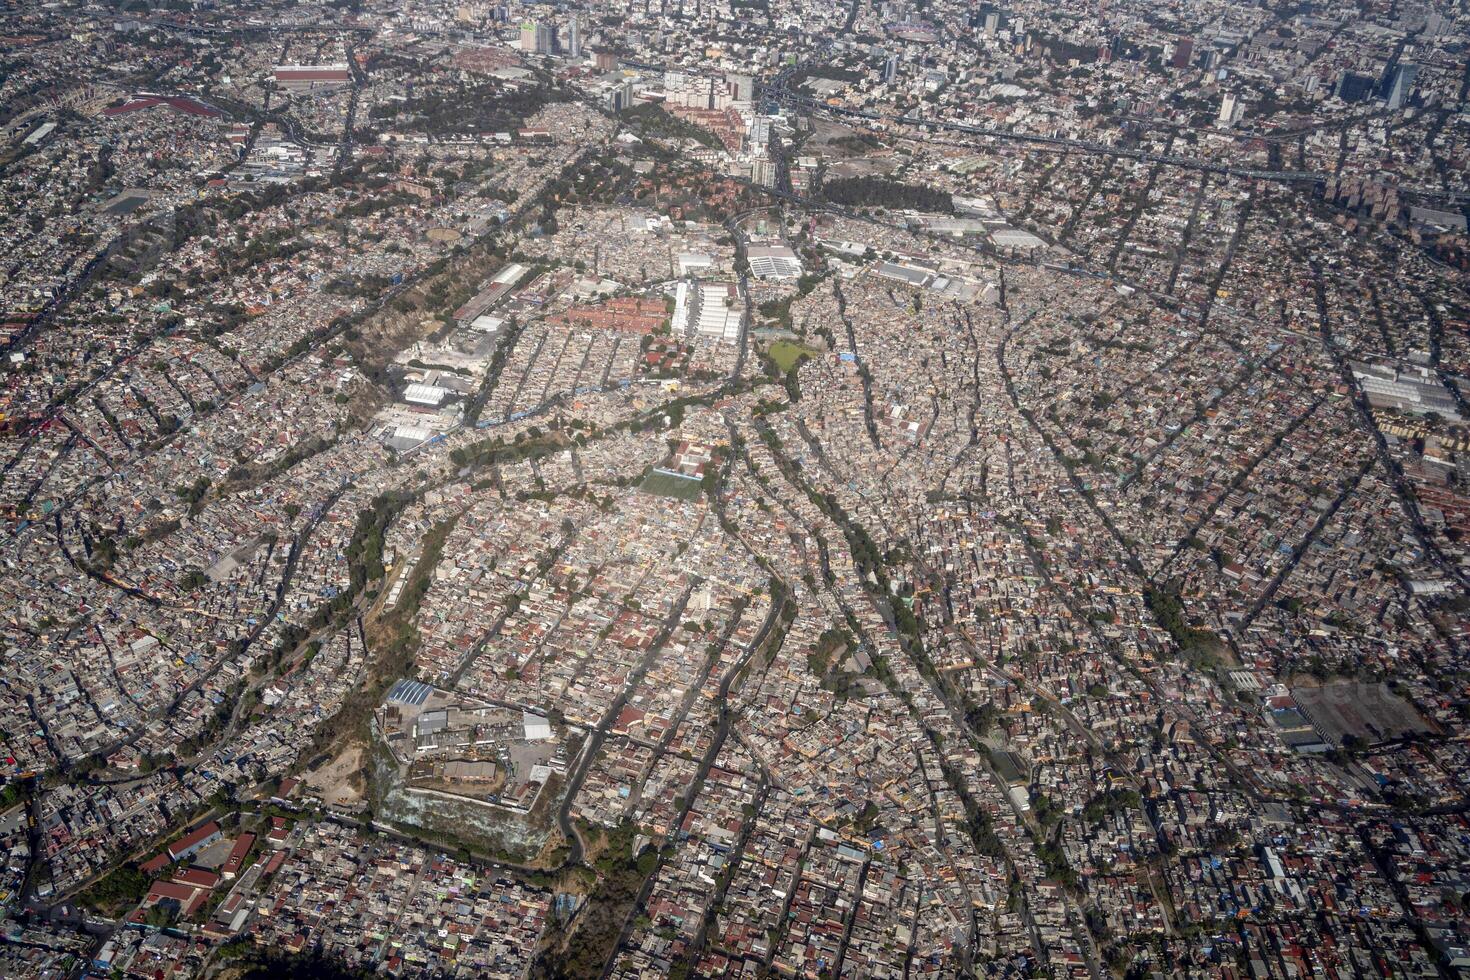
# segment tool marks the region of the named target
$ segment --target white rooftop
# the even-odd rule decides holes
[[[404,395],[404,400],[411,403],[432,406],[438,406],[448,394],[448,389],[438,386],[419,383],[414,383],[407,386]]]

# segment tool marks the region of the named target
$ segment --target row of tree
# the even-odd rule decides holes
[[[879,208],[951,214],[955,210],[950,193],[933,188],[899,182],[880,177],[861,176],[824,180],[821,190],[823,197],[830,203],[853,208]]]

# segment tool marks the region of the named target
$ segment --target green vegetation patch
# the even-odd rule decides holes
[[[694,501],[702,492],[702,481],[674,475],[666,472],[651,471],[639,486],[640,491],[687,501]]]
[[[813,348],[785,340],[780,340],[770,345],[767,353],[783,375],[806,359],[817,356],[820,352]]]
[[[1191,626],[1186,620],[1183,602],[1175,588],[1167,586],[1146,590],[1145,599],[1154,617],[1176,642],[1183,657],[1197,667],[1208,669],[1219,665],[1219,651],[1223,645],[1212,631]]]
[[[99,879],[77,896],[78,902],[103,914],[113,916],[121,915],[136,906],[148,891],[150,880],[142,871],[132,866],[120,866]]]
[[[849,207],[879,207],[889,209],[909,209],[924,212],[953,213],[954,209],[951,195],[947,192],[924,186],[903,183],[884,178],[863,176],[828,180],[822,184],[822,195],[832,203]]]

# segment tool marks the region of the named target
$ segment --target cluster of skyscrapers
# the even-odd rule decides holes
[[[1401,109],[1409,99],[1420,68],[1417,64],[1399,59],[1389,63],[1380,78],[1375,79],[1371,76],[1347,71],[1338,82],[1337,97],[1346,102],[1364,102],[1375,98],[1382,99],[1388,109]]]
[[[578,16],[574,12],[567,25],[566,45],[561,44],[556,25],[534,21],[523,21],[520,28],[520,46],[523,51],[540,55],[562,54],[572,58],[580,58],[582,53],[582,41]]]

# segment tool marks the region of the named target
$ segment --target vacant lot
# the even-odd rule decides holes
[[[328,804],[350,806],[361,801],[366,783],[362,775],[363,762],[361,746],[353,743],[334,759],[318,769],[305,775],[304,782]]]
[[[1413,733],[1430,734],[1435,729],[1408,701],[1392,693],[1385,684],[1367,684],[1352,682],[1337,682],[1315,687],[1298,687],[1291,693],[1325,737],[1340,745],[1346,736],[1353,735],[1371,744]]]

